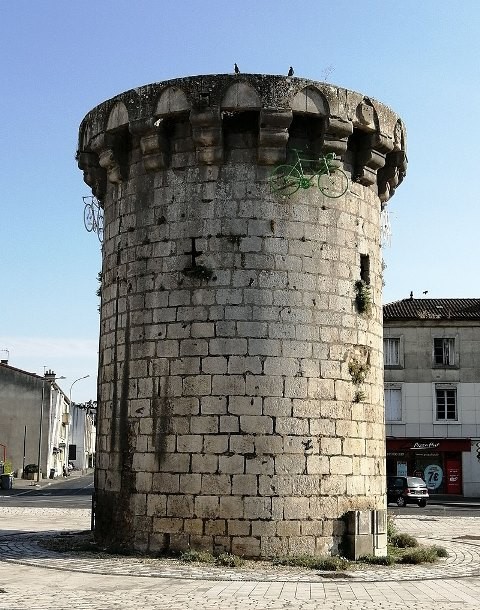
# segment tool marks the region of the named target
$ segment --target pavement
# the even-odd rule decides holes
[[[92,473],[94,471],[90,469],[85,471],[75,470],[71,471],[67,478],[62,477],[57,477],[53,479],[47,478],[40,478],[39,481],[35,480],[30,480],[14,477],[12,490],[17,490],[19,489],[28,491],[49,486],[53,484],[54,485],[59,482],[64,481],[71,477],[72,478],[78,477],[88,473]],[[0,495],[8,494],[11,490],[5,490],[0,487]]]
[[[172,559],[144,559],[137,557],[118,557],[52,552],[39,546],[38,541],[43,537],[90,529],[90,509],[25,508],[9,506],[5,497],[0,505],[0,610],[41,610],[66,607],[70,610],[158,609],[167,610],[270,610],[381,610],[401,605],[402,609],[443,610],[478,608],[480,601],[480,521],[478,517],[435,517],[424,515],[397,515],[395,519],[397,530],[413,534],[421,543],[443,545],[449,552],[449,558],[432,565],[383,567],[371,566],[338,574],[298,569],[274,567],[266,563],[259,563],[253,568],[225,568],[180,563]],[[42,480],[41,486],[52,484]],[[27,492],[30,482],[22,488]]]
[[[430,495],[428,503],[432,505],[457,506],[476,508],[480,508],[480,497],[469,497],[453,495],[443,495],[439,494],[437,495]]]

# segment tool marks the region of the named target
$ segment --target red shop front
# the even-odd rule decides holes
[[[462,452],[471,452],[471,439],[441,439],[397,438],[387,437],[386,441],[387,467],[387,475],[398,476],[419,476],[426,481],[430,494],[448,494],[459,495],[463,494],[462,485]]]

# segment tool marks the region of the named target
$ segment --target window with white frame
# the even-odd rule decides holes
[[[384,366],[400,366],[400,338],[383,338],[384,358]]]
[[[457,392],[456,388],[449,386],[443,386],[437,385],[435,389],[435,396],[436,420],[439,421],[458,421]]]
[[[385,403],[385,418],[386,422],[398,422],[402,421],[402,396],[400,387],[385,387],[384,391]]]
[[[453,366],[455,363],[455,338],[434,338],[434,365],[439,366]]]

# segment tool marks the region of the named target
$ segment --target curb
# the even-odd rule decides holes
[[[441,506],[448,507],[450,506],[455,507],[461,507],[475,509],[480,509],[480,502],[473,502],[451,501],[445,501],[440,500],[436,501],[429,501],[427,505]]]

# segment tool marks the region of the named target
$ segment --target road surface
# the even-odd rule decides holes
[[[42,482],[38,488],[30,482],[14,480],[13,488],[9,490],[2,490],[0,494],[0,506],[48,508],[90,508],[94,489],[93,474],[77,475],[54,480],[50,483]]]

